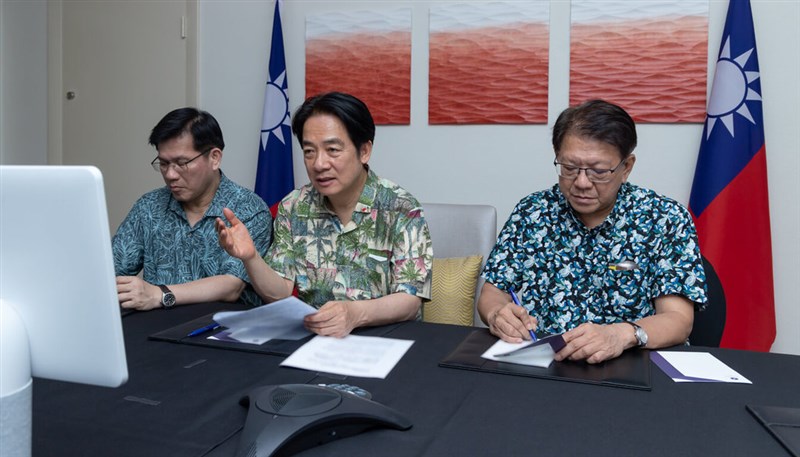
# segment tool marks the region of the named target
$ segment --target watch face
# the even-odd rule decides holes
[[[162,303],[165,308],[167,308],[172,307],[175,303],[175,297],[173,293],[171,292],[167,292],[162,295]]]
[[[648,336],[646,332],[645,332],[643,328],[637,326],[635,334],[640,346],[644,346],[646,345],[648,340]]]

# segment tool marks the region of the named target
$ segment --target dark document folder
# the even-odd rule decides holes
[[[223,339],[210,339],[209,337],[225,332],[225,328],[221,328],[191,337],[187,336],[190,332],[213,323],[213,313],[148,336],[149,339],[194,345],[216,347],[243,351],[285,356],[289,355],[313,337],[313,335],[297,340],[272,339],[261,344],[251,344]]]
[[[273,339],[260,344],[249,344],[223,338],[226,329],[223,327],[191,337],[187,335],[195,330],[205,327],[214,322],[213,318],[214,312],[207,315],[148,336],[149,339],[184,344],[215,347],[219,348],[283,356],[288,356],[315,336],[313,334],[297,340]],[[360,328],[354,330],[352,334],[366,336],[382,336],[390,332],[400,324],[391,324],[383,326]],[[221,339],[209,339],[209,337],[219,335]]]
[[[755,406],[747,405],[746,408],[789,452],[792,456],[800,457],[800,408],[796,408],[769,406]]]
[[[488,329],[474,330],[456,349],[438,364],[443,367],[531,377],[554,379],[567,381],[644,390],[651,390],[650,375],[649,350],[633,349],[626,351],[618,358],[597,364],[589,364],[585,362],[555,361],[547,368],[500,362],[482,358],[482,354],[497,341],[497,338],[489,333]]]

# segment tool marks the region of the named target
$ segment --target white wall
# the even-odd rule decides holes
[[[549,125],[427,126],[428,10],[433,1],[308,1],[286,0],[281,7],[286,51],[290,102],[294,109],[304,100],[304,49],[305,15],[330,11],[411,7],[413,11],[412,41],[411,122],[410,126],[379,126],[371,165],[378,173],[403,185],[423,201],[493,204],[498,210],[499,221],[502,225],[516,202],[526,194],[555,184]],[[800,2],[752,0],[762,78],[772,216],[778,334],[772,351],[800,354],[800,307],[794,290],[800,281],[800,138],[800,62]],[[253,186],[274,5],[271,1],[201,1],[199,5],[200,31],[200,104],[220,119],[227,141],[224,169],[236,182]],[[639,125],[639,144],[632,181],[687,203],[701,135],[701,124],[659,125]],[[550,101],[549,108],[551,122],[568,104],[569,1],[551,1]],[[710,1],[709,40],[709,62],[716,62],[728,1]],[[297,184],[308,183],[295,142],[295,172]],[[710,66],[709,81],[714,77]]]
[[[0,164],[45,164],[47,160],[47,27],[46,2],[41,0],[28,1],[12,0],[1,0],[0,5]]]

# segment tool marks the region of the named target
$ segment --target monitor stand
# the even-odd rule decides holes
[[[25,325],[13,306],[0,299],[0,457],[27,457],[31,456],[32,417],[31,413],[32,403],[32,385],[30,351],[28,337]]]

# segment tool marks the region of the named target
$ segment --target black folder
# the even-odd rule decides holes
[[[555,361],[547,368],[536,367],[502,362],[481,358],[482,354],[497,341],[497,337],[493,336],[487,329],[480,329],[472,332],[461,342],[457,348],[438,364],[443,367],[541,378],[643,390],[651,390],[650,377],[649,351],[637,348],[625,351],[620,357],[597,364],[589,364],[585,362]]]
[[[771,406],[759,406],[747,405],[746,408],[788,451],[793,457],[800,457],[800,408],[795,408]]]
[[[150,335],[148,339],[169,342],[251,352],[283,356],[288,356],[316,335],[312,335],[296,340],[272,339],[259,345],[230,341],[211,339],[209,337],[225,331],[223,327],[192,337],[187,336],[190,332],[214,323],[213,318],[214,312],[207,315]],[[355,329],[352,333],[357,335],[368,336],[382,336],[392,331],[398,324]]]

